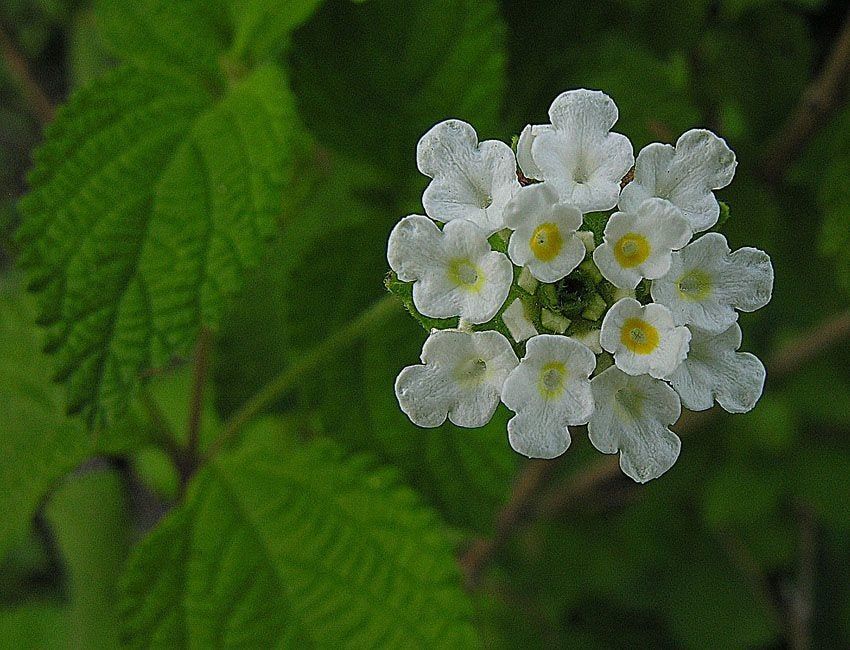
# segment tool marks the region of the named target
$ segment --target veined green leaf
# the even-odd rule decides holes
[[[188,351],[201,325],[216,326],[226,300],[240,284],[244,270],[256,264],[280,210],[284,182],[291,168],[299,132],[292,99],[281,71],[273,67],[260,68],[237,83],[219,101],[197,85],[173,74],[122,67],[76,94],[50,127],[30,179],[33,190],[21,203],[24,220],[18,234],[23,249],[20,262],[30,273],[31,286],[41,294],[41,323],[48,326],[48,346],[59,358],[60,375],[69,385],[69,412],[84,411],[90,425],[101,423],[125,407],[142,371]]]
[[[476,645],[469,600],[463,593],[448,536],[432,512],[424,508],[410,491],[398,486],[391,472],[375,470],[366,458],[344,459],[338,447],[322,441],[301,446],[274,427],[259,426],[240,448],[216,461],[194,480],[187,503],[137,548],[123,581],[124,632],[132,646],[323,647],[395,647],[403,644],[425,647],[468,647]]]
[[[226,0],[135,0],[131,2],[120,0],[97,0],[95,6],[95,20],[105,45],[122,60],[144,69],[163,70],[192,75],[207,81],[220,79],[219,56],[227,49],[231,28],[228,21]]]

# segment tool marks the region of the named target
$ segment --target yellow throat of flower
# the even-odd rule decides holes
[[[660,340],[660,336],[658,331],[655,327],[643,320],[638,318],[630,318],[625,321],[621,329],[621,343],[629,350],[640,355],[646,355],[652,353],[658,346]]]
[[[628,233],[617,241],[614,247],[614,256],[622,268],[632,268],[641,264],[648,258],[651,252],[651,247],[649,242],[644,236],[637,233]]]
[[[560,252],[563,246],[563,239],[559,227],[553,223],[545,223],[540,225],[535,229],[529,242],[531,250],[537,259],[543,262],[548,262],[554,259]]]

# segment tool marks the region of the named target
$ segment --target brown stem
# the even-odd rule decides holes
[[[52,121],[55,113],[53,104],[33,77],[26,61],[17,48],[13,41],[4,30],[0,27],[0,54],[8,70],[18,83],[23,96],[34,116],[44,125]]]
[[[188,461],[181,471],[181,485],[184,490],[196,468],[200,444],[200,433],[202,421],[204,392],[210,365],[210,353],[213,337],[210,329],[203,327],[200,332],[196,348],[195,358],[187,424],[187,437],[186,454]]]
[[[850,73],[850,12],[849,10],[841,31],[820,73],[808,86],[802,95],[797,105],[781,129],[771,141],[763,158],[760,173],[769,182],[775,184],[783,178],[792,164],[804,151],[809,141],[824,124],[829,116],[841,103]]]
[[[782,379],[792,374],[810,361],[822,355],[837,343],[850,337],[850,309],[828,319],[818,326],[798,337],[789,344],[783,347],[772,357],[768,366],[769,375],[773,380]]]
[[[530,460],[520,474],[513,488],[509,501],[498,513],[494,527],[494,535],[490,538],[478,538],[459,559],[469,587],[476,588],[480,585],[483,569],[507,540],[519,523],[529,515],[527,511],[532,504],[534,497],[551,477],[557,463],[555,460]]]
[[[158,405],[146,387],[142,387],[140,394],[140,400],[146,411],[154,429],[155,440],[163,449],[167,453],[175,459],[182,455],[183,451],[177,443],[175,435],[167,419]]]
[[[555,517],[587,498],[607,483],[618,478],[620,474],[616,456],[605,456],[573,475],[551,492],[545,493],[545,479],[549,477],[559,461],[546,461],[546,474],[541,475],[543,469],[533,463],[528,464],[521,473],[507,504],[497,515],[494,537],[476,539],[459,560],[470,588],[478,587],[488,565],[510,537],[530,520],[539,517]],[[850,337],[850,310],[827,320],[793,339],[778,350],[766,364],[771,384],[786,378],[831,348]],[[684,412],[674,429],[680,434],[702,428],[722,412],[716,408],[701,412]]]
[[[797,580],[790,592],[787,604],[788,608],[788,639],[790,647],[795,650],[808,650],[812,647],[811,630],[811,621],[814,605],[814,588],[817,550],[816,523],[813,512],[807,504],[800,504],[797,509],[797,518],[799,529],[799,549],[800,561]]]
[[[733,566],[745,579],[750,590],[770,615],[774,624],[778,629],[782,629],[784,622],[784,617],[773,596],[769,580],[744,542],[736,535],[729,531],[720,531],[715,534],[720,546]]]

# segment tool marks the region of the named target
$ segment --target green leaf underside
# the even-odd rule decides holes
[[[21,203],[25,219],[18,235],[23,248],[20,263],[29,270],[31,287],[41,294],[40,322],[48,327],[48,347],[59,359],[59,375],[69,383],[69,412],[84,411],[90,425],[101,423],[125,405],[143,370],[165,363],[170,356],[187,353],[201,324],[216,327],[227,298],[239,287],[243,269],[256,264],[280,210],[282,187],[293,155],[295,117],[292,99],[280,70],[262,67],[234,86],[218,101],[197,85],[178,75],[121,67],[74,96],[48,131],[46,143],[38,152],[30,181],[34,191]]]
[[[340,643],[364,648],[409,645],[451,647],[476,645],[469,602],[459,586],[459,577],[447,536],[431,512],[420,505],[412,492],[398,487],[391,472],[376,470],[362,457],[345,460],[337,447],[323,441],[300,446],[276,434],[274,427],[260,426],[239,451],[221,458],[195,479],[187,503],[136,549],[123,580],[122,597],[126,637],[133,646],[339,647]]]
[[[34,311],[30,302],[15,298],[9,287],[0,287],[0,357],[4,361],[0,366],[0,444],[4,458],[0,469],[0,560],[4,556],[10,545],[19,540],[29,527],[30,521],[45,494],[54,482],[81,461],[90,450],[89,440],[81,423],[64,419],[61,406],[61,389],[50,382],[50,363],[39,351],[39,344],[30,325]]]

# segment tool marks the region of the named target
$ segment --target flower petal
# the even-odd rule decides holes
[[[517,415],[508,422],[509,441],[515,450],[529,457],[552,458],[564,452],[570,444],[568,426],[586,423],[592,414],[594,406],[588,378],[596,363],[595,355],[585,346],[571,338],[554,335],[538,335],[527,342],[525,359],[510,374],[503,387],[502,400]]]
[[[697,411],[709,409],[715,400],[730,413],[742,413],[751,410],[761,396],[765,379],[765,368],[759,359],[752,354],[737,352],[741,342],[741,329],[736,323],[719,335],[692,327],[691,349],[685,361],[667,379],[678,393],[687,408]]]
[[[391,267],[402,281],[407,282],[418,280],[428,274],[432,268],[442,265],[444,256],[442,245],[442,233],[433,221],[426,217],[418,215],[412,215],[401,219],[391,232],[388,243],[387,259]]]
[[[605,278],[620,289],[634,289],[642,278],[654,279],[665,275],[671,266],[671,252],[687,244],[692,234],[689,223],[683,217],[680,210],[667,201],[659,198],[648,198],[631,212],[615,212],[609,219],[605,229],[603,243],[594,250],[594,261]],[[634,250],[632,254],[625,253],[624,242]]]
[[[520,186],[516,176],[516,160],[510,146],[498,141],[486,141],[479,144],[476,132],[471,125],[459,120],[447,120],[434,126],[420,140],[417,147],[417,161],[420,171],[433,179],[426,189],[422,199],[426,214],[437,221],[446,222],[458,219],[470,220],[491,234],[503,228],[503,210],[506,203]]]
[[[738,319],[735,310],[753,311],[766,305],[771,297],[774,277],[772,265],[768,255],[757,249],[745,247],[731,254],[725,237],[718,233],[707,233],[673,255],[670,270],[662,278],[652,281],[651,294],[654,300],[667,306],[672,312],[677,324],[690,324],[717,333],[725,330]]]
[[[436,427],[448,419],[458,426],[471,427],[483,426],[489,421],[498,405],[503,384],[509,373],[519,362],[505,337],[494,331],[468,333],[455,330],[440,330],[432,334],[424,344],[421,358],[424,365],[410,366],[401,371],[395,385],[395,392],[401,408],[415,424],[425,427]]]
[[[596,406],[596,410],[588,425],[588,432],[591,443],[602,453],[620,453],[620,465],[623,472],[637,482],[643,483],[659,476],[673,466],[680,452],[681,443],[677,435],[668,429],[668,425],[675,423],[682,411],[678,395],[664,382],[643,375],[634,377],[627,375],[615,367],[610,367],[590,381]]]
[[[669,311],[662,305],[653,303],[643,306],[635,299],[628,297],[620,300],[611,307],[603,319],[599,343],[607,351],[613,353],[616,366],[629,375],[647,374],[656,378],[663,378],[671,374],[687,355],[691,335],[686,327],[676,327]]]
[[[617,107],[605,93],[581,89],[562,93],[552,104],[549,111],[552,128],[534,133],[530,140],[531,158],[542,178],[556,188],[562,200],[576,205],[581,212],[611,209],[616,204],[621,180],[634,162],[632,145],[624,135],[609,132],[617,118]],[[528,149],[528,142],[523,142],[524,148]]]
[[[542,174],[533,159],[532,154],[532,144],[537,135],[552,128],[551,125],[527,125],[520,134],[517,144],[517,150],[516,154],[518,163],[521,171],[526,178],[536,180],[542,180]]]
[[[556,282],[574,270],[584,259],[587,250],[575,231],[582,225],[582,215],[576,207],[559,201],[558,193],[546,182],[522,188],[508,204],[505,211],[505,224],[514,230],[508,245],[508,253],[515,264],[526,268],[537,279],[544,282]],[[538,244],[534,249],[531,240],[541,238]]]
[[[706,230],[716,223],[719,215],[719,205],[712,191],[726,186],[731,182],[737,165],[734,154],[723,139],[706,130],[694,129],[683,134],[674,147],[657,143],[650,144],[641,151],[636,159],[634,180],[626,186],[621,194],[619,204],[621,210],[631,210],[642,201],[651,196],[667,199],[682,210],[695,232]]]

